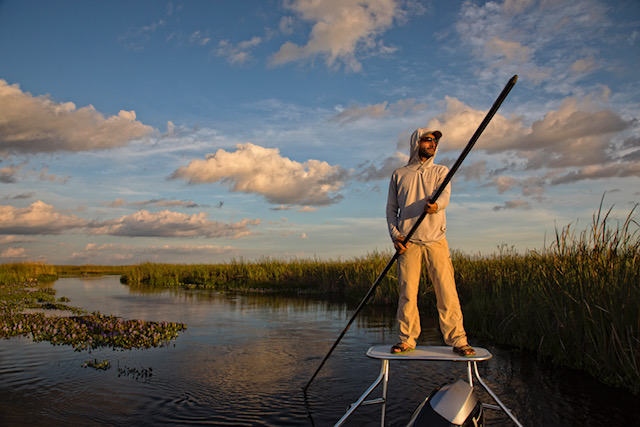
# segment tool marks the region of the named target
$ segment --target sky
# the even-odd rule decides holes
[[[348,260],[391,250],[385,211],[390,175],[408,161],[408,137],[418,127],[440,130],[443,134],[435,162],[451,167],[510,78],[516,74],[519,80],[453,178],[451,202],[446,209],[448,242],[452,250],[473,256],[489,256],[506,251],[542,251],[553,243],[558,230],[587,230],[602,205],[613,226],[631,216],[638,220],[640,189],[640,2],[634,0],[610,2],[591,0],[420,1],[416,0],[71,1],[0,0],[0,263],[39,261],[50,264],[218,263],[275,259]]]

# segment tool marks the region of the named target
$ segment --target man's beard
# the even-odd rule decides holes
[[[434,153],[435,152],[429,152],[429,149],[425,147],[420,147],[419,150],[418,154],[420,158],[428,159],[429,158],[433,157]]]

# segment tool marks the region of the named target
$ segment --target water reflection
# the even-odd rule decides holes
[[[353,313],[353,309],[342,304],[303,298],[286,298],[269,295],[233,295],[204,290],[151,290],[122,286],[116,276],[92,279],[62,279],[55,283],[57,297],[66,296],[72,305],[103,313],[154,321],[184,322],[189,326],[172,347],[120,352],[101,350],[89,354],[19,338],[0,342],[0,425],[166,425],[170,424],[223,425],[321,426],[333,424],[379,373],[379,362],[363,356],[371,345],[395,342],[394,309],[368,307],[362,312],[305,395],[301,391]],[[478,343],[494,353],[494,359],[480,366],[481,376],[526,425],[632,425],[640,414],[633,397],[567,371],[546,367],[529,357],[499,348],[489,343]],[[435,387],[465,375],[464,367],[440,362],[431,364],[413,363],[396,367],[392,362],[389,388],[388,425],[403,425],[422,398]],[[436,322],[432,316],[423,316],[422,344],[442,344]],[[367,407],[356,412],[352,425],[379,425],[379,408]],[[83,361],[94,358],[111,360],[113,368],[105,372],[82,368]],[[153,369],[152,377],[137,379],[119,373],[118,368]],[[505,416],[494,412],[487,416],[491,425],[510,425]]]

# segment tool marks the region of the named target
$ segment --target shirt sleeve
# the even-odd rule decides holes
[[[388,198],[386,208],[386,215],[389,233],[392,240],[394,240],[401,235],[397,227],[398,225],[398,210],[397,191],[397,187],[396,174],[394,173],[391,178],[389,186]]]
[[[436,201],[438,208],[438,212],[444,210],[448,205],[450,200],[451,188],[451,183],[449,182],[444,189]],[[448,173],[449,169],[444,165],[439,171],[438,185],[434,191],[434,194],[446,177]]]

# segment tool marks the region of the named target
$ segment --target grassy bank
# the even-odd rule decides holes
[[[35,282],[45,283],[55,281],[58,277],[55,267],[50,265],[34,262],[27,263],[22,263],[2,264],[0,267],[0,285],[10,285],[18,283]]]
[[[329,297],[353,302],[359,300],[364,295],[391,257],[389,253],[374,253],[367,256],[346,261],[293,260],[287,261],[265,258],[255,262],[233,261],[227,264],[209,265],[203,264],[189,265],[145,263],[133,266],[130,271],[122,279],[124,283],[161,287],[210,288],[222,291],[249,292],[274,292],[278,293]],[[395,291],[395,272],[388,275],[381,286],[385,291],[377,293],[373,303],[395,302],[397,295]]]

